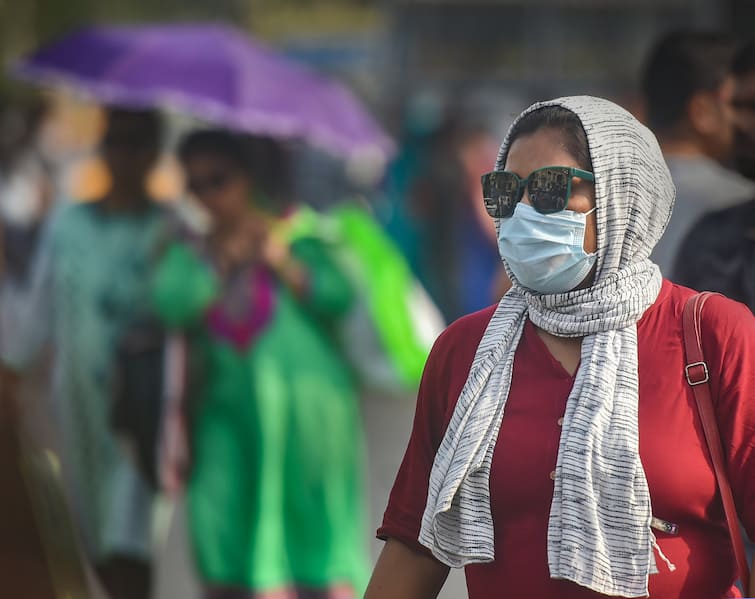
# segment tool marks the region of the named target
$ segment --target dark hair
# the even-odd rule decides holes
[[[215,155],[231,163],[246,175],[249,175],[249,159],[245,151],[239,135],[220,129],[209,129],[191,132],[181,140],[178,146],[177,153],[180,160],[183,164],[198,156]]]
[[[714,90],[720,86],[731,71],[731,62],[736,49],[736,43],[730,36],[720,32],[689,30],[678,30],[664,36],[653,47],[644,66],[641,84],[646,103],[648,124],[653,130],[661,132],[670,130],[685,119],[688,101],[696,92]]]
[[[280,202],[288,200],[289,187],[288,166],[288,155],[281,143],[271,138],[237,133],[222,129],[207,129],[190,133],[180,141],[177,151],[178,157],[183,164],[197,156],[214,155],[228,161],[253,183],[268,199]]]
[[[130,121],[130,128],[138,129],[138,135],[142,138],[145,145],[157,147],[160,143],[163,133],[163,121],[158,111],[154,110],[144,110],[130,109],[118,107],[106,107],[106,113],[108,125],[105,134],[105,139],[107,140],[108,133],[113,122],[118,121]]]
[[[737,76],[745,75],[755,71],[755,40],[752,40],[744,45],[735,55],[732,65],[732,73]]]
[[[589,145],[585,131],[578,116],[570,110],[560,106],[547,106],[531,112],[522,117],[516,124],[510,133],[509,146],[519,137],[531,134],[541,129],[549,128],[560,131],[567,151],[574,157],[580,168],[587,170],[592,170],[592,163],[590,155]]]

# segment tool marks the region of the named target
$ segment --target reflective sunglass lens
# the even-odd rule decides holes
[[[563,210],[567,206],[570,183],[570,173],[565,169],[557,169],[543,169],[532,174],[528,183],[528,193],[534,208],[540,213],[551,213]]]
[[[565,209],[567,202],[564,196],[546,192],[535,192],[531,197],[532,204],[538,212],[545,214],[559,212]]]
[[[511,216],[517,200],[517,196],[519,188],[519,182],[514,176],[509,173],[499,172],[485,174],[482,179],[484,200],[486,209],[490,216],[496,218],[505,218]]]
[[[494,197],[485,197],[484,201],[487,213],[494,218],[505,218],[511,216],[514,210],[515,204],[511,196],[502,195],[494,192]]]
[[[489,215],[494,218],[499,218],[500,209],[499,202],[495,199],[489,197],[485,197],[484,202],[486,210]]]
[[[514,194],[508,194],[501,197],[500,201],[501,209],[501,218],[505,218],[509,217],[513,214],[517,200]]]

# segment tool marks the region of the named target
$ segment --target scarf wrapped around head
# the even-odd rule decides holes
[[[507,558],[495,555],[489,488],[490,466],[511,383],[513,361],[526,319],[556,336],[583,337],[580,365],[567,403],[559,446],[548,532],[547,551],[551,578],[567,579],[602,594],[632,597],[648,596],[648,575],[657,571],[653,553],[655,539],[650,528],[652,513],[647,481],[639,458],[637,322],[658,296],[662,280],[659,269],[648,258],[669,220],[676,191],[654,135],[628,112],[607,100],[579,95],[533,105],[520,115],[502,144],[495,168],[504,169],[512,130],[523,115],[547,106],[562,106],[578,116],[586,133],[595,176],[598,258],[594,284],[587,289],[548,295],[524,289],[507,266],[513,287],[500,302],[479,345],[468,376],[433,465],[419,540],[443,563],[455,567]]]

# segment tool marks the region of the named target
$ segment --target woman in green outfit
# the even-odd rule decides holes
[[[181,143],[179,155],[187,174],[188,188],[210,214],[213,226],[206,236],[185,235],[166,250],[154,278],[154,301],[161,318],[171,328],[185,333],[202,379],[190,387],[197,397],[190,412],[191,460],[187,484],[189,527],[199,572],[209,598],[301,599],[361,597],[369,570],[363,524],[362,438],[359,411],[352,375],[339,354],[330,333],[335,321],[349,310],[353,298],[349,282],[329,259],[325,246],[315,239],[301,238],[288,246],[252,199],[262,195],[258,184],[269,172],[254,176],[255,166],[242,139],[230,133],[216,130],[193,133]]]

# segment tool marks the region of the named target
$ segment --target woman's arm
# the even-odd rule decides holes
[[[276,271],[283,282],[287,284],[309,310],[319,317],[330,318],[343,316],[351,307],[354,297],[354,291],[348,278],[333,259],[324,243],[316,238],[302,238],[292,244],[286,258]]]
[[[297,298],[302,299],[306,298],[310,283],[308,270],[305,265],[292,255],[289,244],[270,234],[263,247],[262,254],[263,260],[268,266],[291,291]]]
[[[153,307],[163,323],[170,328],[180,329],[193,324],[201,318],[207,308],[218,295],[219,283],[214,273],[186,244],[176,243],[167,249],[157,264],[152,276],[152,286],[151,290]]]
[[[435,599],[440,591],[449,573],[449,568],[434,559],[416,551],[396,539],[388,539],[379,557],[366,592],[363,599]]]

